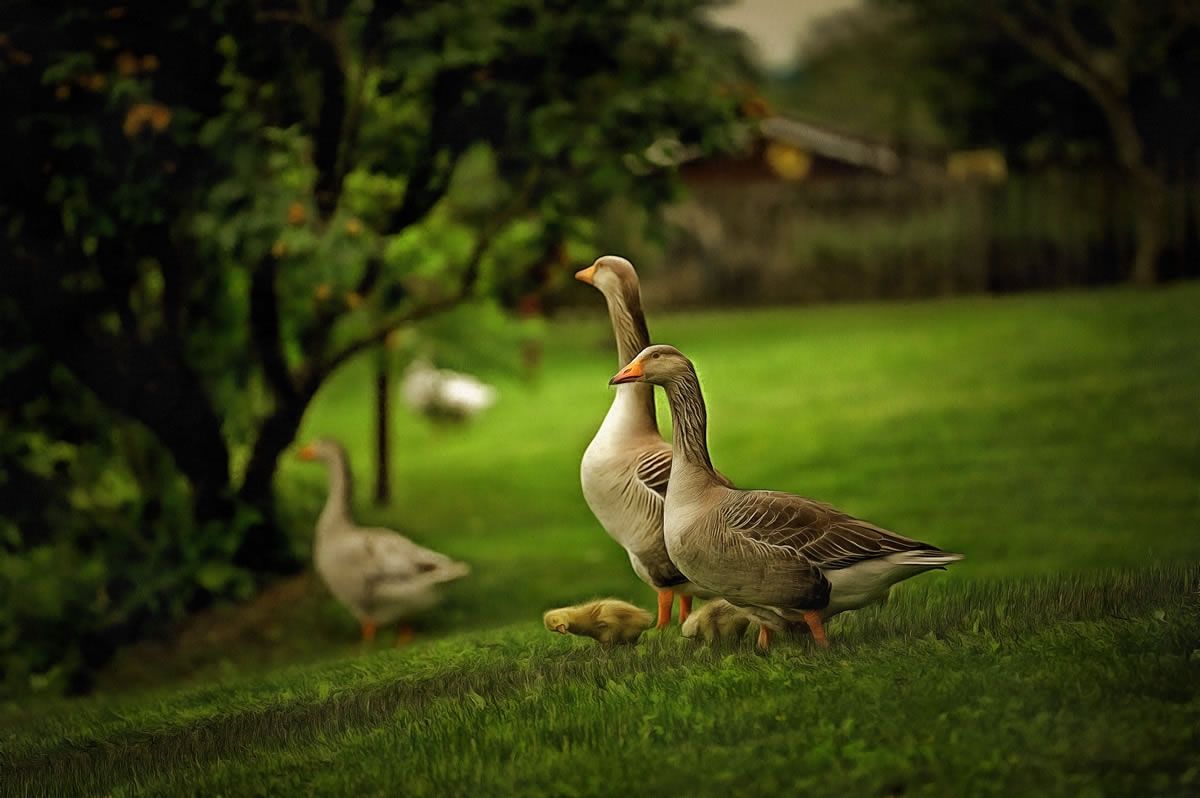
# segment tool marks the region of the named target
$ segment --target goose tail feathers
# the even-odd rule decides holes
[[[921,549],[897,553],[888,558],[894,564],[930,568],[943,568],[947,565],[964,559],[965,555],[958,553],[932,549]]]

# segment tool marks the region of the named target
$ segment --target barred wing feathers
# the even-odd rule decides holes
[[[732,494],[721,506],[721,516],[727,528],[762,546],[786,551],[820,569],[834,570],[848,567],[857,563],[895,553],[922,550],[938,551],[934,546],[904,537],[840,511],[827,504],[780,491],[745,491]]]

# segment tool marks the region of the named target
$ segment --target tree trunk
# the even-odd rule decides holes
[[[235,564],[255,571],[285,574],[295,572],[301,564],[292,552],[289,540],[277,524],[273,483],[280,455],[293,442],[307,403],[307,398],[294,403],[277,400],[276,409],[264,422],[259,430],[238,496],[244,502],[259,512],[262,516],[259,522],[246,532],[234,559]]]
[[[1133,282],[1140,285],[1152,285],[1159,281],[1158,265],[1165,245],[1167,201],[1165,180],[1153,170],[1147,167],[1143,167],[1132,175],[1132,182],[1135,188],[1135,215],[1136,247],[1131,276]]]
[[[1137,128],[1129,98],[1105,93],[1093,95],[1104,112],[1116,149],[1119,162],[1129,179],[1134,203],[1135,254],[1130,277],[1135,284],[1148,285],[1158,282],[1158,265],[1165,243],[1167,203],[1165,180],[1146,162],[1143,139]]]
[[[60,362],[109,409],[146,427],[170,455],[181,474],[187,479],[192,495],[192,516],[200,523],[233,519],[236,505],[229,468],[230,453],[222,433],[222,420],[200,378],[188,362],[179,340],[169,331],[147,338],[126,327],[114,334],[98,329],[88,322],[96,315],[96,306],[86,304],[89,297],[62,292],[61,283],[66,274],[87,273],[87,266],[67,261],[53,250],[32,258],[27,249],[12,261],[18,263],[5,287],[17,301],[23,316],[48,353]],[[0,261],[13,252],[0,253]]]
[[[379,346],[375,363],[376,433],[376,463],[374,501],[377,506],[387,506],[391,499],[389,471],[390,393],[390,360],[385,346]]]
[[[980,4],[991,9],[990,16],[1006,33],[1038,59],[1083,89],[1097,105],[1105,117],[1120,166],[1128,177],[1135,196],[1134,225],[1136,237],[1136,250],[1130,280],[1140,284],[1152,284],[1158,281],[1158,262],[1165,244],[1166,222],[1166,181],[1147,164],[1143,137],[1138,128],[1130,92],[1133,83],[1129,50],[1119,59],[1110,47],[1092,47],[1074,27],[1069,12],[1059,6],[1060,15],[1052,18],[1047,12],[1034,12],[1034,17],[1049,26],[1045,31],[1027,28],[1001,4]],[[1125,20],[1115,18],[1107,20],[1113,30],[1120,30]],[[1055,43],[1055,39],[1066,42],[1066,49]]]
[[[127,337],[101,338],[78,329],[66,335],[48,334],[43,338],[49,348],[83,385],[91,389],[106,406],[147,427],[168,453],[191,487],[194,518],[202,522],[231,516],[233,507],[228,450],[221,431],[221,421],[199,379],[185,361],[175,341],[166,335],[143,342]]]

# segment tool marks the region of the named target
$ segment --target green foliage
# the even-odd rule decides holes
[[[253,589],[252,575],[228,563],[250,518],[198,524],[192,516],[187,488],[163,451],[147,432],[111,414],[80,387],[67,371],[27,351],[6,353],[0,360],[0,373],[11,390],[0,405],[7,433],[0,438],[2,471],[0,501],[7,510],[0,524],[4,554],[0,559],[0,665],[0,695],[86,690],[94,669],[105,662],[120,640],[161,631],[207,596],[246,599]]]
[[[642,152],[661,138],[708,150],[730,141],[738,122],[737,98],[715,88],[745,75],[738,42],[710,30],[701,0],[679,0],[638,8],[617,1],[583,6],[515,0],[405,5],[361,2],[264,7],[220,1],[166,6],[146,0],[78,10],[22,0],[8,5],[0,38],[0,84],[14,121],[0,132],[0,261],[6,263],[5,346],[70,375],[65,387],[42,394],[35,387],[5,405],[0,449],[16,463],[3,478],[38,481],[45,494],[4,515],[14,579],[36,574],[63,598],[22,614],[3,633],[17,644],[10,687],[56,665],[75,675],[101,662],[114,644],[165,625],[197,602],[245,590],[248,577],[297,569],[298,560],[274,519],[273,483],[277,461],[326,377],[388,336],[464,302],[479,310],[440,323],[461,360],[511,359],[537,330],[501,317],[566,266],[561,254],[594,245],[591,211],[617,193],[652,208],[674,194],[676,177],[668,170],[646,171]],[[114,480],[122,489],[83,505],[63,497],[95,494]],[[54,479],[41,474],[39,459],[62,450]],[[24,634],[41,620],[60,647]],[[73,653],[91,637],[106,641],[82,660]],[[37,541],[24,533],[26,522],[40,524],[45,536]],[[72,523],[56,523],[55,508],[71,509]],[[112,447],[113,436],[129,436],[136,444]],[[81,414],[62,408],[80,394]],[[115,598],[113,584],[135,585]]]

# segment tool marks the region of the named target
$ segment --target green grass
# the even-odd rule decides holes
[[[473,564],[476,571],[423,620],[418,644],[355,656],[356,624],[318,587],[261,610],[253,623],[181,644],[138,649],[117,662],[97,697],[0,708],[0,792],[21,795],[70,794],[681,794],[948,795],[1180,795],[1200,788],[1200,285],[1181,285],[1153,292],[1119,291],[737,313],[651,314],[651,332],[694,358],[709,401],[713,462],[742,486],[786,489],[827,500],[895,530],[967,554],[967,561],[903,585],[891,603],[834,620],[829,652],[786,640],[762,657],[749,643],[711,648],[652,632],[636,648],[602,651],[590,641],[549,635],[539,625],[542,609],[611,594],[650,606],[653,597],[587,511],[578,490],[578,459],[611,398],[605,381],[617,367],[605,318],[553,323],[538,383],[501,382],[502,401],[465,430],[441,431],[398,411],[393,509],[368,507],[369,372],[356,364],[326,388],[305,420],[303,435],[333,434],[347,441],[358,474],[360,520],[389,524]],[[304,545],[323,495],[321,470],[288,460],[279,487]],[[243,615],[231,608],[215,614],[214,629]]]

